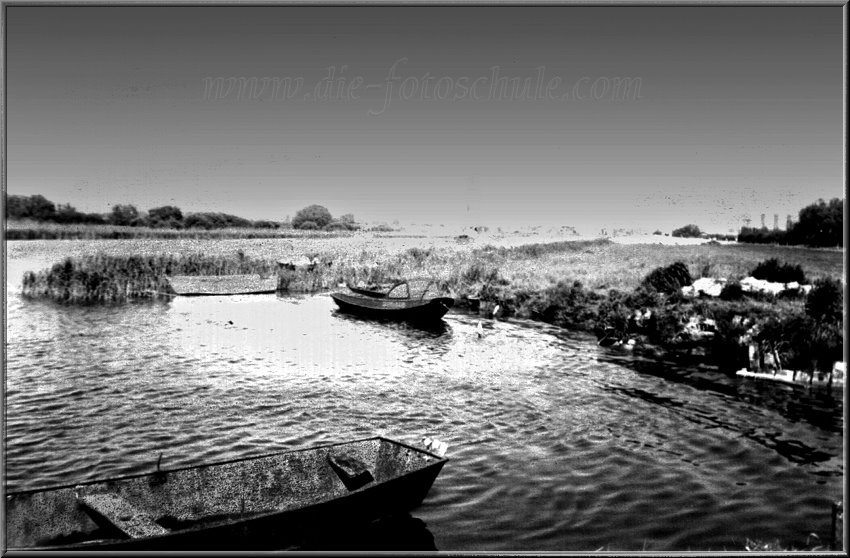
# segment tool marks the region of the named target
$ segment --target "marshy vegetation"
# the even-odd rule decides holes
[[[499,304],[502,315],[538,320],[574,330],[596,333],[600,339],[635,340],[636,350],[692,355],[730,368],[746,365],[746,341],[753,338],[774,348],[789,365],[822,368],[841,358],[843,345],[843,297],[843,255],[839,251],[745,245],[706,245],[688,246],[620,245],[607,240],[570,241],[502,247],[456,244],[392,247],[388,239],[370,238],[357,245],[352,238],[328,238],[295,240],[285,255],[273,241],[231,242],[245,248],[211,255],[197,252],[130,256],[100,254],[66,259],[47,270],[24,275],[24,296],[48,298],[63,303],[111,303],[168,296],[170,275],[277,274],[279,257],[304,258],[312,263],[280,276],[279,289],[304,292],[328,290],[343,284],[376,284],[424,274],[436,278],[443,289],[456,299],[458,307],[476,308],[484,316]],[[816,287],[808,296],[743,293],[737,281],[753,274],[769,280],[812,281]],[[725,278],[728,283],[720,297],[691,297],[681,294],[681,287],[703,277]],[[694,327],[711,323],[712,336],[700,336]]]
[[[24,273],[22,285],[24,297],[45,298],[68,304],[116,303],[140,299],[155,299],[174,294],[167,279],[171,275],[224,275],[257,274],[266,277],[275,271],[271,262],[255,259],[238,252],[234,257],[206,256],[202,254],[143,256],[120,256],[99,254],[80,258],[68,258],[45,271]]]

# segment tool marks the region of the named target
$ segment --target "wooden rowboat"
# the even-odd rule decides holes
[[[256,274],[252,275],[193,276],[173,276],[169,278],[170,285],[175,294],[183,296],[217,296],[251,294],[267,294],[276,292],[278,284],[278,276],[263,277]]]
[[[416,279],[397,283],[383,296],[378,297],[371,294],[365,294],[357,292],[346,293],[342,292],[330,294],[341,311],[368,317],[419,322],[435,321],[441,319],[454,304],[454,298],[437,295],[435,282],[431,280]]]
[[[381,437],[210,464],[44,489],[6,493],[5,530],[7,549],[46,550],[115,549],[119,550],[274,549],[296,546],[307,537],[333,531],[337,527],[410,510],[422,502],[447,459],[435,453]]]

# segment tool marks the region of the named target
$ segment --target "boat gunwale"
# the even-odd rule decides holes
[[[308,505],[290,509],[282,509],[257,512],[235,520],[224,519],[206,524],[192,526],[162,534],[132,539],[114,538],[98,539],[63,545],[10,548],[5,550],[31,552],[60,552],[76,550],[94,549],[101,545],[120,544],[125,541],[138,542],[153,541],[162,541],[176,536],[193,535],[206,530],[214,531],[223,527],[264,520],[276,516],[324,505],[347,498],[354,494],[367,492],[383,485],[395,482],[410,475],[418,475],[437,466],[438,472],[450,459],[446,457],[437,455],[427,450],[382,436],[373,436],[342,442],[338,442],[271,453],[254,457],[247,457],[195,466],[190,466],[160,471],[159,473],[167,473],[242,462],[313,450],[318,450],[376,440],[383,441],[435,458],[436,460],[419,469],[379,483],[371,484],[338,496],[320,499]],[[137,474],[59,486],[15,492],[6,492],[5,496],[57,491],[83,486],[150,476],[158,473],[149,473]]]
[[[454,306],[454,298],[447,296],[442,296],[430,298],[403,298],[375,297],[364,294],[356,293],[334,292],[329,295],[334,299],[340,298],[347,303],[346,297],[358,301],[366,301],[378,304],[373,308],[393,311],[403,309],[414,308],[436,303],[446,304],[446,301],[450,301]],[[384,306],[388,303],[403,303],[408,305],[402,308],[395,308]],[[348,302],[354,304],[354,302]]]
[[[55,485],[17,491],[4,491],[5,497],[68,489],[72,489],[79,486],[87,486],[111,482],[121,481],[148,477],[153,475],[179,472],[215,466],[221,466],[248,461],[260,460],[278,456],[358,443],[375,440],[380,440],[404,447],[420,453],[428,455],[440,461],[447,462],[449,458],[439,456],[427,450],[383,436],[373,436],[342,442],[337,442],[322,444],[314,446],[301,447],[254,456],[241,457],[222,461],[217,461],[196,465],[189,465],[171,469],[162,469],[158,471],[126,475],[59,485]]]

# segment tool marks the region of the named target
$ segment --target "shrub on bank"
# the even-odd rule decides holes
[[[757,279],[779,283],[785,283],[796,282],[802,284],[807,282],[805,274],[801,266],[784,263],[780,263],[778,259],[774,258],[769,259],[761,262],[751,271],[751,276]]]
[[[690,224],[674,230],[671,233],[673,237],[695,238],[699,238],[702,233],[698,226]]]
[[[687,266],[682,262],[676,262],[668,266],[657,268],[648,274],[641,284],[645,288],[651,288],[661,293],[670,294],[680,292],[681,288],[693,284],[693,279]]]

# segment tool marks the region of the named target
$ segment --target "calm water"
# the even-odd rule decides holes
[[[75,309],[19,298],[20,274],[58,261],[28,257],[18,244],[10,243],[7,286],[6,489],[17,490],[153,470],[161,451],[164,466],[182,466],[380,434],[415,444],[426,435],[448,442],[450,459],[422,506],[386,529],[407,534],[394,544],[443,550],[742,550],[748,537],[802,546],[812,532],[829,543],[831,502],[843,496],[843,392],[815,391],[736,380],[709,369],[668,367],[597,347],[594,339],[529,322],[487,322],[483,339],[475,334],[476,317],[452,312],[434,331],[360,320],[338,313],[328,295],[279,298],[274,295],[175,299],[170,302]]]

